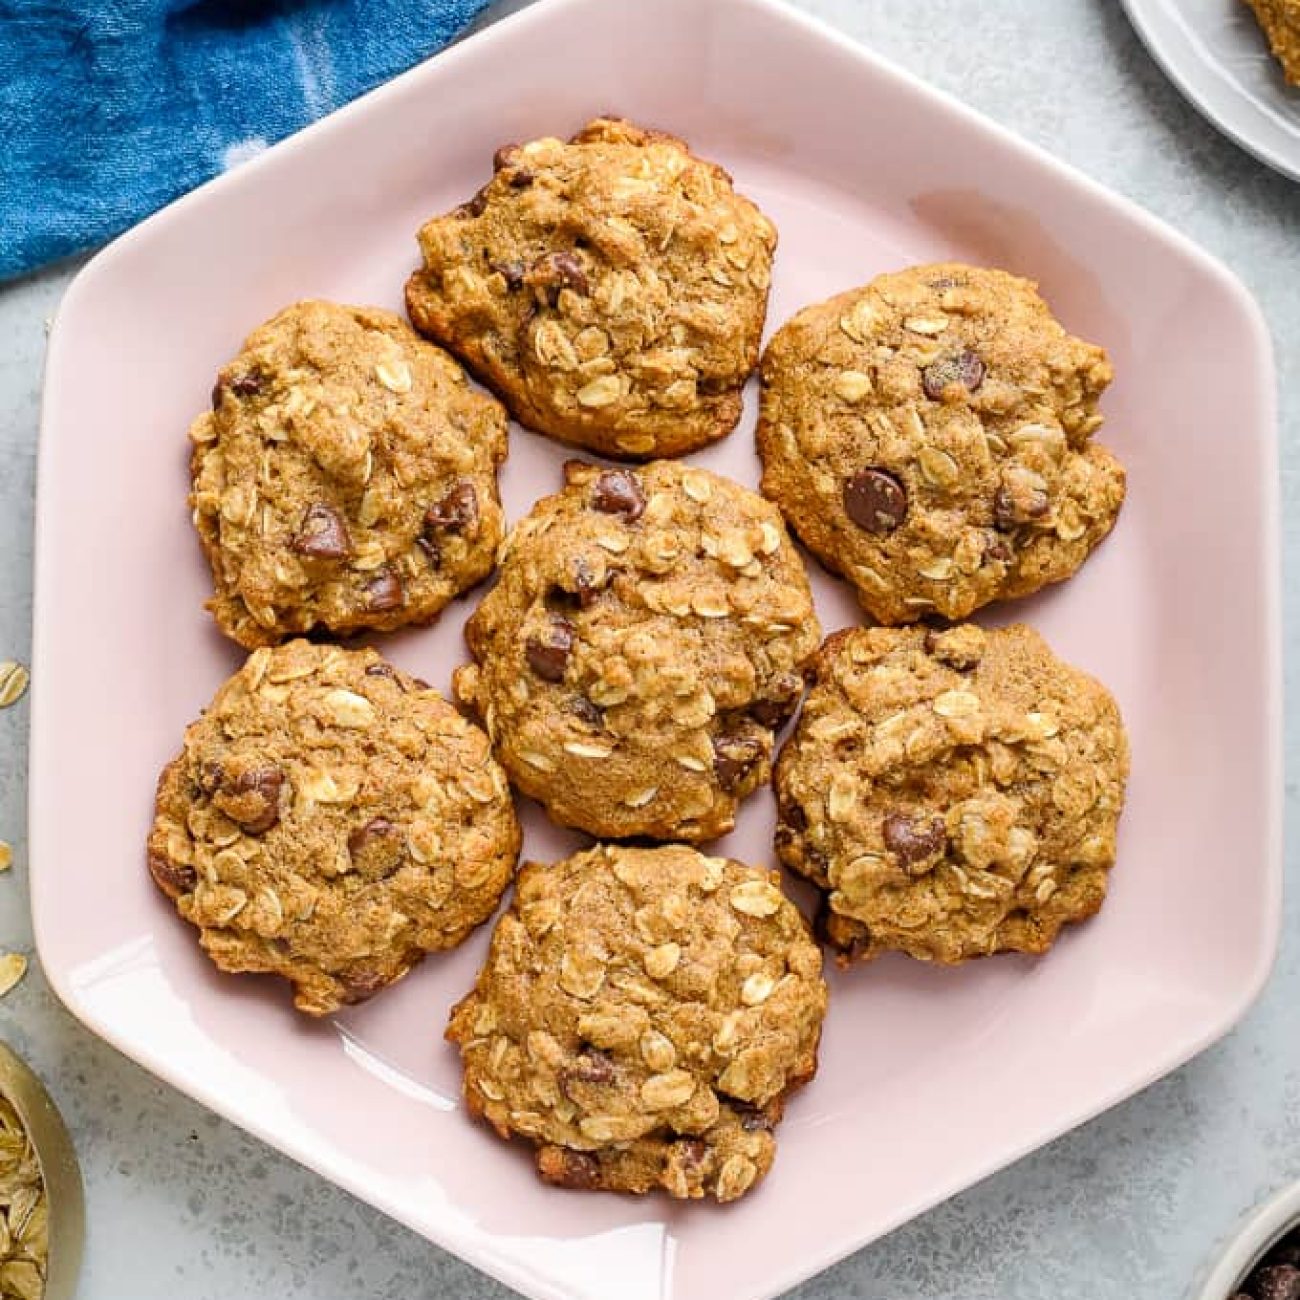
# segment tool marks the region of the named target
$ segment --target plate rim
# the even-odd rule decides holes
[[[1152,60],[1189,105],[1207,122],[1228,139],[1256,160],[1288,179],[1300,183],[1300,142],[1294,159],[1267,144],[1261,143],[1229,124],[1194,85],[1184,64],[1172,55],[1167,45],[1156,32],[1156,14],[1163,9],[1163,0],[1120,0],[1128,20]]]
[[[1259,459],[1266,470],[1259,485],[1259,532],[1264,545],[1260,624],[1266,651],[1260,687],[1265,716],[1267,788],[1262,793],[1267,886],[1263,898],[1265,936],[1249,976],[1199,1032],[1185,1035],[1151,1066],[1101,1092],[1091,1104],[1066,1113],[969,1171],[963,1171],[865,1233],[828,1240],[817,1253],[791,1260],[753,1300],[767,1300],[796,1285],[1146,1088],[1221,1039],[1244,1017],[1261,993],[1274,966],[1280,933],[1283,868],[1283,775],[1280,512],[1276,379],[1272,342],[1262,311],[1242,282],[1226,265],[1142,207],[882,56],[869,46],[780,0],[654,0],[669,21],[686,17],[698,21],[700,6],[750,8],[797,27],[851,56],[865,75],[888,80],[933,103],[1039,169],[1084,192],[1184,257],[1227,295],[1249,335],[1264,415]],[[635,8],[639,0],[541,0],[467,37],[163,208],[107,245],[80,270],[58,305],[48,340],[39,429],[35,518],[28,812],[29,869],[33,885],[43,874],[45,827],[37,812],[57,774],[41,724],[53,707],[53,681],[41,670],[51,640],[43,575],[54,532],[43,472],[63,384],[64,324],[115,261],[192,206],[232,194],[272,162],[328,136],[340,123],[372,110],[398,87],[436,76],[472,47],[479,52],[560,12],[621,4]],[[178,1075],[173,1063],[105,1023],[69,983],[67,969],[46,963],[44,955],[53,925],[44,889],[31,891],[35,947],[51,989],[71,1014],[98,1036],[160,1079],[270,1146],[504,1284],[542,1300],[566,1300],[559,1283],[464,1231],[450,1216],[437,1223],[418,1222],[393,1198],[371,1187],[361,1175],[331,1168],[316,1148],[281,1137],[259,1117],[242,1115],[232,1100],[214,1088]]]

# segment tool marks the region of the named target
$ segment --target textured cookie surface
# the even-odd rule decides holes
[[[1287,81],[1300,87],[1300,0],[1245,0],[1256,16],[1267,37],[1274,56],[1280,63]]]
[[[614,119],[596,119],[568,143],[549,137],[497,151],[494,177],[469,203],[426,224],[418,235],[424,263],[407,284],[407,307],[417,328],[460,356],[526,426],[617,459],[683,454],[717,439],[732,430],[741,412],[741,387],[757,362],[777,233],[751,202],[737,194],[722,168],[694,157],[679,139]]]
[[[288,308],[250,335],[238,357],[222,370],[213,393],[213,410],[191,426],[194,519],[214,576],[215,594],[209,606],[223,630],[248,649],[318,629],[338,634],[427,622],[454,597],[489,573],[503,529],[495,472],[506,456],[506,418],[500,404],[472,390],[458,364],[390,312],[304,301]]]
[[[447,1034],[464,1057],[466,1104],[505,1137],[520,1135],[536,1142],[539,1173],[549,1182],[575,1188],[644,1192],[661,1187],[676,1197],[734,1200],[769,1170],[775,1149],[772,1131],[790,1091],[813,1076],[826,998],[821,955],[796,907],[780,891],[779,877],[676,845],[650,849],[600,845],[553,866],[524,864],[510,911],[500,920],[474,991],[455,1008]]]
[[[427,952],[452,947],[490,915],[511,877],[521,839],[504,774],[490,755],[487,737],[434,691],[384,662],[373,650],[347,650],[298,640],[258,652],[219,690],[207,712],[187,730],[182,752],[161,774],[148,850],[149,871],[185,920],[198,927],[203,948],[224,971],[273,972],[293,981],[298,1009],[319,1016],[366,998],[400,977]]]
[[[779,504],[793,529],[826,566],[852,581],[865,608],[882,623],[907,623],[931,613],[958,619],[994,599],[1022,596],[1073,574],[1114,523],[1125,493],[1125,473],[1112,455],[1089,439],[1101,422],[1096,401],[1113,374],[1103,350],[1066,334],[1028,281],[995,271],[944,263],[890,274],[799,313],[776,334],[764,354],[762,407],[758,436],[765,493]]]
[[[500,759],[517,787],[543,803],[553,819],[603,838],[709,839],[732,828],[738,802],[768,779],[774,729],[792,712],[802,691],[801,669],[820,639],[806,576],[776,509],[752,491],[697,468],[663,460],[634,471],[568,463],[564,491],[540,501],[508,538],[499,579],[466,626],[474,661],[456,673],[456,693],[483,718]]]
[[[1007,948],[1037,954],[1049,948],[1063,925],[1095,914],[1104,899],[1128,769],[1128,744],[1116,704],[1101,684],[1057,659],[1033,630],[1021,625],[994,632],[963,624],[940,633],[918,629],[855,629],[831,635],[815,660],[815,677],[797,727],[778,758],[774,782],[778,800],[777,847],[783,862],[825,890],[823,930],[840,953],[865,960],[895,948],[922,959],[953,963]]]

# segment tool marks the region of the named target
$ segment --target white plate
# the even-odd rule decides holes
[[[1127,13],[1149,50],[1180,91],[1217,127],[1260,160],[1293,179],[1300,179],[1300,88],[1288,86],[1253,13],[1242,0],[1123,0]]]

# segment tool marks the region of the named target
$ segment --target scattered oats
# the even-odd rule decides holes
[[[904,326],[908,331],[926,336],[936,336],[943,333],[947,329],[949,322],[947,317],[941,314],[925,317],[912,317],[904,320]]]
[[[953,570],[953,560],[948,557],[938,557],[928,565],[918,568],[918,574],[928,579],[938,581],[945,581],[951,578]]]
[[[551,772],[555,770],[555,764],[550,758],[538,752],[525,750],[520,752],[519,756],[522,761],[543,772]]]
[[[844,370],[838,375],[834,383],[834,390],[837,396],[846,403],[857,403],[872,391],[872,382],[868,374],[858,370]]]
[[[1046,903],[1057,890],[1057,884],[1052,878],[1045,878],[1038,886],[1035,893],[1036,900],[1040,903]]]
[[[351,729],[363,729],[373,724],[376,719],[376,713],[373,705],[365,696],[340,688],[329,691],[324,697],[323,702],[327,716],[338,726]]]
[[[765,555],[771,555],[779,549],[781,541],[781,531],[775,523],[769,520],[764,520],[761,525],[761,535],[762,539],[759,548],[760,552]]]
[[[687,754],[675,755],[675,760],[679,765],[688,770],[699,773],[707,771],[707,766],[704,761],[692,755]]]
[[[613,752],[613,748],[609,746],[576,741],[565,742],[563,748],[565,752],[576,757],[596,759],[608,758]]]
[[[652,1029],[648,1029],[642,1033],[639,1042],[641,1056],[647,1067],[654,1071],[661,1073],[671,1070],[675,1065],[677,1057],[676,1050],[671,1040],[659,1031]]]
[[[699,617],[712,619],[726,617],[730,612],[725,598],[708,592],[697,592],[691,596],[691,608]]]
[[[782,902],[782,894],[768,880],[754,879],[733,887],[729,897],[731,906],[738,912],[757,918],[769,917],[777,912]]]
[[[712,493],[711,484],[707,476],[697,471],[687,470],[683,472],[682,483],[683,490],[688,497],[700,504],[706,503],[711,499]]]
[[[757,1175],[757,1168],[749,1159],[738,1154],[729,1157],[723,1164],[717,1178],[716,1193],[719,1202],[723,1203],[737,1199],[752,1185]]]
[[[577,391],[576,397],[579,404],[588,408],[600,408],[613,404],[622,396],[621,382],[616,375],[603,375],[592,380]]]
[[[676,970],[681,958],[681,948],[676,942],[669,942],[647,950],[644,961],[647,973],[653,978],[661,980],[666,978]]]
[[[0,708],[10,707],[20,699],[27,689],[30,680],[28,670],[19,663],[12,660],[0,662]]]
[[[928,482],[937,487],[946,488],[953,486],[957,481],[960,473],[959,466],[953,457],[940,449],[929,446],[923,446],[916,456],[922,475]]]
[[[11,952],[0,955],[0,996],[5,995],[21,981],[27,971],[28,961],[21,953]]]
[[[645,790],[635,793],[624,798],[623,803],[628,807],[635,809],[643,808],[658,796],[658,787],[652,787]]]
[[[653,1075],[646,1079],[640,1089],[641,1098],[645,1105],[654,1110],[670,1109],[683,1105],[691,1099],[696,1089],[696,1081],[689,1072],[679,1069],[673,1069],[661,1074]]]
[[[775,987],[775,982],[772,977],[761,971],[749,976],[743,983],[740,996],[743,1003],[748,1006],[757,1006],[766,1001]]]
[[[973,715],[980,711],[980,702],[978,697],[971,692],[959,690],[950,690],[937,695],[931,705],[937,715],[946,718],[954,718]]]
[[[375,369],[376,376],[383,386],[394,393],[402,394],[410,391],[413,383],[412,375],[409,367],[403,360],[391,360],[379,363]]]

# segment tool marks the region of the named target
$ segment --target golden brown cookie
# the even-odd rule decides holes
[[[845,630],[830,636],[814,662],[813,682],[797,727],[778,757],[774,781],[778,802],[777,848],[785,864],[824,890],[823,931],[845,959],[870,959],[891,948],[927,960],[952,963],[1006,949],[1040,954],[1050,948],[1062,926],[1095,914],[1104,900],[1128,770],[1128,745],[1118,708],[1104,686],[1056,658],[1035,631],[1023,625],[987,632],[970,623],[939,632],[917,628]]]
[[[663,460],[634,471],[568,463],[564,490],[539,502],[506,540],[499,580],[467,624],[467,638],[475,663],[457,670],[455,692],[482,717],[500,760],[519,789],[542,802],[553,819],[600,837],[706,840],[732,829],[738,803],[768,779],[774,731],[791,714],[802,690],[801,668],[820,638],[805,571],[774,506],[746,488],[697,468]]]
[[[512,874],[521,838],[504,774],[492,758],[486,737],[435,691],[389,665],[371,649],[349,650],[297,640],[254,653],[186,732],[183,750],[160,776],[147,856],[151,875],[185,920],[199,928],[201,945],[223,971],[279,973],[293,983],[297,1008],[321,1016],[369,997],[405,974],[427,952],[453,947],[492,913]]]
[[[499,922],[475,989],[454,1009],[446,1035],[462,1052],[468,1110],[488,1121],[502,1137],[521,1136],[535,1142],[540,1176],[558,1186],[643,1193],[661,1187],[675,1197],[735,1200],[767,1174],[776,1148],[772,1131],[791,1092],[812,1077],[827,998],[820,953],[800,913],[779,888],[779,877],[681,846],[642,848],[598,846],[552,866],[524,864],[511,908]]]
[[[993,600],[1021,596],[1071,576],[1113,525],[1125,495],[1125,472],[1110,453],[1090,440],[1102,420],[1095,407],[1113,373],[1103,350],[1065,334],[1030,282],[998,271],[942,263],[894,273],[800,312],[775,335],[765,352],[758,443],[763,463],[762,492],[778,503],[794,531],[825,565],[853,582],[862,605],[881,623],[908,623],[933,613],[954,620]]]
[[[681,140],[616,119],[593,120],[569,142],[547,137],[497,151],[494,177],[466,205],[428,222],[418,234],[424,263],[407,282],[407,306],[416,328],[452,351],[530,428],[610,457],[635,459],[682,454],[721,438],[735,426],[742,410],[741,387],[758,362],[776,230],[751,202],[736,193],[725,170],[695,157]]]
[[[1300,0],[1244,0],[1254,13],[1268,40],[1273,54],[1280,64],[1287,82],[1300,87]]]
[[[213,410],[191,426],[194,521],[214,576],[215,594],[208,606],[224,632],[249,649],[315,630],[339,634],[428,622],[455,596],[488,574],[504,528],[495,475],[506,453],[506,414],[496,402],[472,390],[458,364],[390,312],[304,301],[286,309],[251,334],[238,357],[222,370],[213,393]]]

